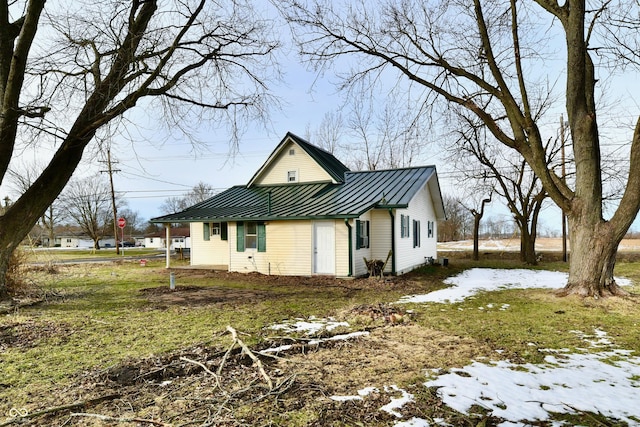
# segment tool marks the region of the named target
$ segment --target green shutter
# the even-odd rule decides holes
[[[203,223],[203,240],[208,241],[210,240],[210,223]]]
[[[228,223],[226,222],[222,222],[220,225],[220,230],[221,240],[226,241],[228,240]]]
[[[262,222],[258,222],[257,225],[257,246],[258,252],[266,252],[266,227],[264,223]]]
[[[244,252],[245,248],[245,241],[244,236],[245,238],[244,229],[244,223],[242,222],[237,222],[237,252]]]
[[[366,231],[367,243],[366,247],[369,248],[370,248],[370,221],[366,221]]]
[[[361,247],[361,222],[360,220],[356,220],[356,250],[360,249]]]

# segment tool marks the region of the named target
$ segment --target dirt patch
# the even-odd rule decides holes
[[[45,322],[41,322],[29,319],[23,322],[16,322],[0,325],[0,352],[12,348],[19,348],[24,349],[34,347],[42,340],[54,337],[61,339],[69,336],[73,331],[70,326],[63,323]]]
[[[330,288],[339,288],[347,295],[360,290],[371,289],[382,289],[386,290],[401,289],[409,292],[420,287],[420,283],[409,277],[389,277],[382,280],[365,278],[351,279],[341,279],[325,276],[272,276],[255,273],[246,274],[200,270],[183,269],[174,271],[176,282],[186,282],[197,279],[214,279],[218,281],[253,284],[254,286],[241,287],[221,286],[196,286],[185,284],[177,284],[173,290],[168,286],[163,286],[141,289],[140,293],[157,308],[175,305],[184,306],[197,306],[223,304],[233,304],[237,302],[250,303],[281,297],[283,291],[276,291],[276,286],[286,287],[288,292],[305,292]],[[268,285],[275,285],[271,289]]]
[[[222,304],[233,303],[237,301],[249,302],[254,301],[259,301],[268,297],[269,293],[256,290],[236,290],[227,288],[196,286],[176,286],[173,290],[163,285],[163,287],[145,288],[140,291],[154,306],[159,307],[175,305],[186,306],[199,306],[215,304]]]

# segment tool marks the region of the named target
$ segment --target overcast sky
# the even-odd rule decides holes
[[[336,110],[342,102],[333,85],[336,77],[330,73],[320,77],[305,69],[291,47],[284,46],[282,69],[286,73],[282,83],[272,86],[272,92],[282,100],[281,108],[271,110],[269,129],[251,125],[240,139],[239,154],[229,158],[230,135],[221,127],[214,130],[204,124],[198,138],[206,143],[195,147],[185,138],[169,139],[159,130],[160,126],[145,115],[144,108],[137,107],[133,114],[136,119],[136,129],[131,129],[127,138],[115,136],[113,140],[112,158],[117,172],[114,176],[114,184],[117,191],[124,195],[130,209],[137,211],[144,220],[161,215],[160,207],[168,197],[183,195],[201,180],[219,190],[247,182],[285,135],[289,131],[305,138],[306,128],[316,129],[326,113]],[[640,110],[632,96],[636,79],[623,78],[610,88],[620,98],[608,98],[616,104],[617,118],[630,123]],[[447,194],[458,190],[460,186],[446,163],[440,156],[440,149],[434,140],[433,147],[427,150],[423,158],[413,161],[414,165],[433,164],[437,166],[443,193]],[[76,177],[107,169],[94,153],[87,152],[83,164],[76,172]],[[551,207],[542,217],[541,231],[560,229],[560,213]],[[559,102],[556,110],[552,110],[546,118],[550,135],[558,129],[563,103]],[[501,201],[494,202],[489,215],[505,219],[509,216]],[[610,137],[603,138],[605,144],[628,143],[631,133],[625,128],[620,140],[615,141]],[[619,125],[618,121],[605,119],[600,115],[600,129]],[[560,87],[565,84],[562,76],[564,65],[558,62],[557,83]],[[290,38],[288,30],[282,30],[283,43]],[[39,153],[22,153],[26,158],[43,156]],[[8,190],[5,185],[0,190],[0,197],[4,197]],[[612,149],[619,156],[620,149],[614,145]]]

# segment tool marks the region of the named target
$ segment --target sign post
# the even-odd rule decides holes
[[[118,226],[121,230],[121,235],[122,253],[124,257],[124,228],[126,225],[126,221],[124,218],[120,217],[119,219],[118,217],[117,224]]]

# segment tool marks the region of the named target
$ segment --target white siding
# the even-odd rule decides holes
[[[371,254],[372,258],[379,259],[384,261],[386,260],[391,249],[391,227],[392,219],[388,211],[389,210],[373,210],[371,213],[370,237],[371,247]],[[384,271],[390,273],[392,270],[392,261],[390,257]]]
[[[335,220],[335,232],[336,254],[336,277],[347,277],[349,274],[349,229],[343,220]],[[351,220],[350,223],[353,228],[354,221]],[[355,230],[353,230],[353,238],[355,238]]]
[[[361,276],[366,275],[368,271],[364,262],[364,257],[368,260],[373,258],[372,254],[371,241],[369,248],[356,249],[357,245],[357,238],[356,221],[353,221],[353,240],[354,266],[354,276]],[[371,221],[371,214],[372,213],[368,212],[357,218],[361,221]],[[370,235],[373,234],[373,227],[370,223]]]
[[[312,221],[300,220],[302,221],[270,221],[266,223],[266,252],[259,252],[255,249],[247,249],[243,252],[237,252],[237,232],[236,223],[229,223],[230,261],[229,265],[230,271],[245,272],[252,272],[256,271],[264,274],[285,275],[310,275],[312,271]]]
[[[190,261],[191,265],[229,265],[229,244],[230,240],[225,241],[221,239],[221,235],[214,235],[210,232],[210,240],[204,240],[203,223],[191,223],[190,229],[191,241],[191,257]]]
[[[399,209],[395,211],[396,263],[396,271],[399,275],[405,273],[427,262],[428,257],[437,258],[437,240],[436,217],[430,193],[426,184],[414,197],[410,202],[408,209]],[[420,247],[413,248],[413,239],[414,235],[413,224],[413,220],[419,220],[421,230]],[[401,215],[409,215],[409,237],[401,238]],[[433,222],[433,233],[432,237],[428,237],[428,221]]]
[[[332,181],[331,176],[308,155],[299,145],[290,140],[283,148],[278,155],[259,176],[254,183],[260,185],[283,184],[288,183],[287,179],[289,171],[295,171],[297,175],[297,182],[301,183],[308,182]],[[290,150],[293,150],[294,154],[290,155]]]

